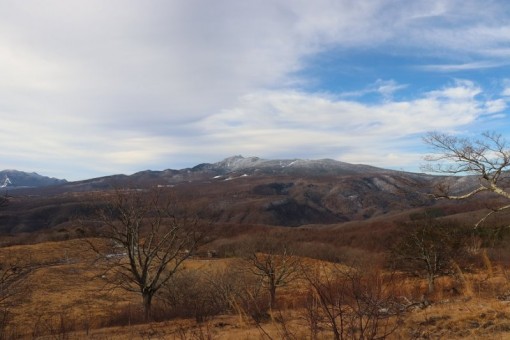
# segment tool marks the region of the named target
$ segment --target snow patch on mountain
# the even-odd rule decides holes
[[[12,181],[11,181],[7,175],[6,175],[3,180],[1,186],[0,184],[0,188],[5,188],[13,185]]]
[[[347,163],[330,159],[311,160],[297,159],[290,159],[268,160],[257,157],[244,157],[240,155],[236,155],[225,159],[219,162],[211,164],[205,164],[199,165],[200,169],[207,168],[213,170],[220,171],[224,173],[239,172],[244,172],[249,171],[247,174],[258,172],[260,171],[265,172],[276,173],[280,172],[287,173],[294,173],[297,171],[304,171],[320,173],[347,173],[384,172],[388,170],[376,168],[371,166],[354,164]]]

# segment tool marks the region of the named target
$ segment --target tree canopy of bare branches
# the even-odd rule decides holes
[[[466,193],[452,194],[448,185],[439,185],[436,197],[457,200],[467,199],[483,192],[491,192],[509,200],[510,194],[505,188],[510,167],[510,149],[502,135],[494,132],[484,132],[480,138],[465,138],[437,132],[431,132],[424,137],[424,142],[433,148],[434,153],[424,159],[430,163],[423,169],[433,172],[448,175],[476,175],[479,180],[479,185]],[[476,223],[477,227],[492,214],[510,208],[510,203],[492,209],[489,213]]]
[[[274,308],[276,304],[276,292],[278,288],[286,286],[290,283],[298,278],[301,267],[301,262],[299,258],[290,254],[286,247],[283,247],[281,253],[277,253],[276,251],[270,251],[266,253],[252,253],[247,259],[251,273],[259,277],[263,285],[269,293],[270,299],[270,304],[271,308]]]
[[[398,233],[402,235],[402,239],[391,248],[391,259],[392,265],[398,269],[408,273],[426,278],[428,283],[428,292],[431,293],[435,290],[435,280],[438,276],[451,274],[453,262],[466,255],[465,249],[465,245],[468,235],[462,227],[454,222],[429,219],[425,220],[412,222],[402,225]]]
[[[24,296],[30,292],[30,287],[26,284],[26,280],[31,273],[39,267],[31,263],[29,258],[18,257],[8,253],[7,255],[0,258],[0,339],[5,339],[10,338],[6,332],[6,329],[11,320],[11,307],[21,302]]]
[[[317,339],[319,331],[323,329],[331,331],[330,338],[339,340],[348,339],[385,339],[398,328],[401,311],[399,305],[396,301],[394,290],[395,284],[390,277],[385,278],[381,272],[372,268],[357,268],[335,265],[331,267],[326,267],[318,265],[311,270],[307,269],[302,272],[309,287],[306,309],[306,318],[309,324],[312,339]]]
[[[199,220],[195,215],[180,207],[167,191],[159,190],[142,191],[117,189],[111,197],[106,208],[99,210],[99,219],[103,227],[102,236],[109,241],[110,246],[107,250],[94,247],[107,268],[104,277],[108,282],[128,291],[136,292],[142,295],[145,316],[146,320],[150,319],[152,299],[162,286],[166,284],[178,270],[183,262],[193,254],[202,238],[203,233],[199,231]]]

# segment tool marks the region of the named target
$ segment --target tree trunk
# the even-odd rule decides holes
[[[151,307],[152,299],[153,295],[150,293],[143,293],[142,295],[143,299],[144,315],[144,321],[146,322],[150,321],[151,317]]]
[[[270,306],[271,308],[275,308],[276,302],[276,287],[275,285],[271,285],[269,290],[270,294]]]
[[[432,275],[428,275],[428,293],[433,293],[435,289],[435,277],[432,273]]]

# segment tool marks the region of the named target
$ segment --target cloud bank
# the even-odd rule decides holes
[[[375,73],[371,81],[356,91],[338,91],[327,86],[310,92],[308,85],[318,80],[303,75],[318,54],[326,54],[332,58],[357,53],[387,53],[391,55],[432,58],[435,62],[416,65],[417,69],[441,73],[502,67],[508,64],[510,33],[507,14],[510,6],[503,1],[313,1],[119,1],[0,1],[0,144],[1,168],[15,168],[73,180],[117,173],[129,173],[145,169],[179,168],[238,154],[277,157],[335,158],[344,161],[394,167],[409,166],[419,161],[420,151],[409,146],[419,144],[420,134],[430,130],[466,130],[504,117],[509,93],[504,79],[494,79],[500,86],[496,89],[482,85],[477,79],[459,74],[434,88],[419,86],[397,77],[384,78]],[[359,65],[367,69],[374,65]]]

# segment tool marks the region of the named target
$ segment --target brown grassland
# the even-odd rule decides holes
[[[313,333],[306,303],[308,282],[301,277],[283,288],[278,296],[278,307],[268,312],[267,318],[256,320],[250,317],[241,307],[220,315],[212,315],[198,322],[193,318],[174,317],[149,323],[140,323],[136,316],[141,313],[140,297],[136,294],[108,288],[102,278],[102,273],[95,265],[95,254],[82,238],[57,242],[43,242],[31,245],[18,245],[0,249],[0,258],[3,262],[13,258],[27,259],[36,266],[22,283],[9,310],[8,321],[3,338],[77,339],[85,338],[98,339],[314,339],[332,339],[326,322],[319,324]],[[392,293],[404,297],[408,302],[419,301],[394,317],[381,318],[381,325],[393,330],[388,339],[510,339],[510,274],[504,266],[482,254],[483,266],[468,273],[459,272],[454,275],[438,279],[436,292],[426,298],[431,302],[423,305],[420,295],[426,291],[426,282],[421,279],[399,275],[398,284],[392,288]],[[192,258],[185,263],[184,270],[213,271],[235,266],[238,260],[234,258],[211,259],[205,258]],[[338,265],[305,258],[304,262],[309,274],[325,275]],[[377,272],[387,277],[391,274],[376,268]],[[375,269],[364,267],[367,272]]]

